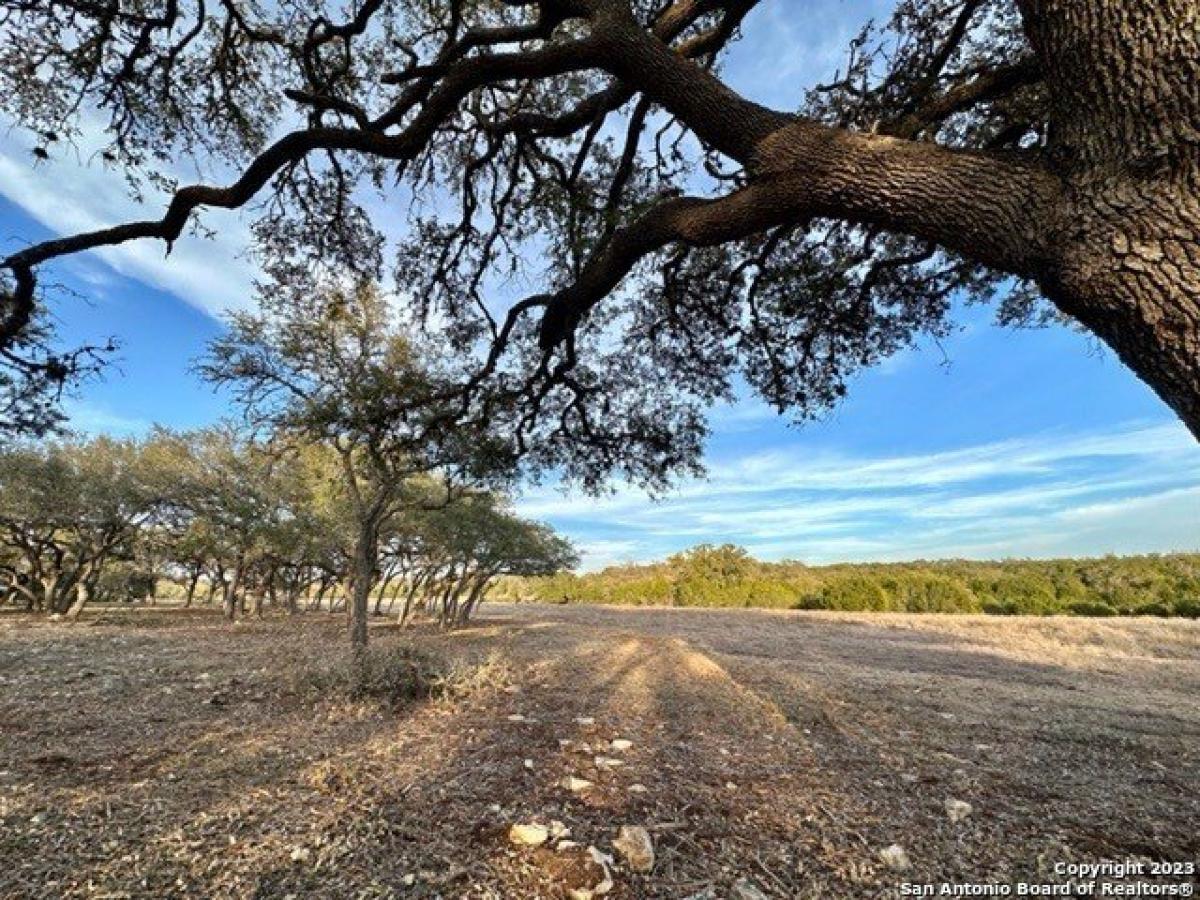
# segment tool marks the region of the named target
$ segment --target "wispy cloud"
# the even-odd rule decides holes
[[[973,557],[1140,552],[1200,547],[1200,448],[1181,425],[1170,423],[1130,423],[1104,432],[1049,433],[922,454],[872,455],[829,451],[813,452],[795,444],[716,462],[707,480],[689,482],[658,503],[628,486],[602,498],[589,499],[544,489],[524,496],[518,505],[522,512],[549,520],[586,541],[631,544],[636,559],[652,559],[693,543],[730,541],[742,544],[764,558],[794,557],[816,562],[958,556]],[[590,569],[612,558],[611,552],[585,557]]]
[[[152,428],[152,423],[144,419],[118,414],[103,406],[88,401],[70,400],[63,405],[68,418],[67,426],[72,430],[89,435],[104,434],[118,436],[135,436],[144,434]]]
[[[165,209],[166,197],[151,191],[143,204],[129,197],[122,177],[96,161],[95,152],[101,145],[98,132],[86,128],[77,153],[67,153],[36,165],[29,144],[15,131],[0,137],[0,193],[52,232],[62,235],[93,230],[140,219],[160,217]],[[240,215],[223,211],[206,211],[203,224],[214,233],[212,238],[185,234],[177,242],[169,257],[161,241],[141,241],[95,250],[90,259],[100,259],[117,273],[170,293],[212,315],[250,304],[253,268],[243,254],[250,245],[250,230]],[[70,270],[101,294],[110,286],[108,276],[84,257],[69,262]],[[175,172],[184,183],[195,178],[194,173]]]

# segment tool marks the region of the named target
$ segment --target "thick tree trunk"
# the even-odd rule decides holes
[[[1200,439],[1200,93],[1200,24],[1195,0],[1017,0],[1051,98],[1050,145],[1046,154],[962,152],[925,142],[849,132],[784,115],[737,96],[713,75],[648,35],[621,3],[603,3],[603,39],[612,43],[600,64],[627,84],[638,86],[717,150],[744,164],[751,176],[746,187],[718,200],[680,198],[656,205],[614,238],[546,312],[542,346],[554,346],[590,307],[610,293],[638,259],[675,240],[703,247],[813,216],[825,216],[922,237],[985,264],[1036,281],[1053,302],[1096,334],[1171,407]]]
[[[218,587],[224,583],[224,576],[223,569],[219,568],[209,578],[208,585],[204,602],[207,607],[213,604]]]
[[[412,612],[413,601],[425,580],[424,575],[418,574],[413,577],[411,582],[407,587],[403,606],[398,619],[400,625],[406,625]]]
[[[1095,333],[1178,414],[1189,429],[1200,439],[1200,90],[1200,20],[1194,0],[1020,0],[1027,31],[1044,67],[1053,102],[1051,160],[1067,182],[1054,265],[1038,279],[1056,304]]]

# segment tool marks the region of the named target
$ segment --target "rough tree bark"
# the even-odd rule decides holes
[[[723,10],[734,29],[754,2],[674,0],[650,29],[636,21],[626,0],[510,0],[537,16],[532,25],[480,30],[447,47],[442,59],[384,82],[408,85],[379,117],[355,116],[356,127],[312,127],[292,132],[269,146],[227,187],[199,185],[180,188],[162,217],[32,245],[2,260],[13,285],[0,310],[0,349],[31,320],[37,268],[54,257],[141,238],[174,241],[198,207],[242,207],[278,173],[314,151],[335,150],[409,163],[420,156],[436,133],[482,87],[599,68],[617,79],[611,90],[581,103],[582,116],[562,115],[566,134],[579,133],[594,117],[639,95],[685,123],[704,143],[745,167],[745,186],[719,199],[675,197],[655,205],[601,246],[572,283],[557,291],[545,304],[540,343],[549,350],[567,340],[573,327],[648,254],[674,243],[705,245],[734,240],[818,215],[918,236],[995,269],[1035,281],[1056,305],[1099,337],[1176,412],[1200,439],[1200,66],[1200,5],[1193,0],[1016,0],[1051,106],[1047,152],[951,150],[898,134],[871,134],[830,127],[760,106],[720,82],[697,49],[711,39],[699,23],[709,13]],[[531,49],[508,51],[516,40],[546,41]],[[554,29],[572,19],[569,39]]]
[[[351,643],[355,652],[360,653],[365,650],[368,639],[367,625],[370,608],[370,594],[376,573],[379,524],[369,515],[360,522],[353,553],[350,580],[351,597],[349,607],[348,626]]]
[[[1198,438],[1200,434],[1200,89],[1200,6],[1190,0],[1024,0],[1021,5],[1030,39],[1046,71],[1054,109],[1054,165],[1064,183],[1053,233],[1053,256],[1038,280],[1054,302],[1101,338],[1174,409]]]
[[[610,38],[602,64],[621,80],[639,86],[713,146],[746,165],[753,177],[744,189],[718,201],[681,198],[653,208],[592,261],[575,284],[560,293],[543,323],[542,346],[554,346],[645,254],[677,240],[698,246],[719,243],[803,216],[828,216],[921,236],[1000,270],[1034,279],[1054,303],[1094,332],[1175,411],[1196,437],[1200,438],[1200,90],[1200,14],[1195,0],[1020,0],[1023,19],[1053,98],[1052,141],[1048,159],[947,150],[930,143],[849,132],[787,117],[735,95],[720,81],[637,26],[622,3],[602,3]]]

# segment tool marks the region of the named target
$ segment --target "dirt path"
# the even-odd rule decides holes
[[[412,636],[376,629],[380,649],[412,641],[468,665],[478,683],[454,698],[395,711],[296,693],[296,675],[337,665],[342,630],[324,619],[227,627],[201,615],[74,627],[0,618],[0,897],[562,897],[602,880],[587,846],[610,852],[618,825],[644,825],[655,839],[656,863],[648,875],[614,865],[612,898],[728,897],[739,879],[770,897],[891,897],[901,882],[1050,880],[1054,863],[1140,856],[1185,862],[1200,856],[1200,626],[1191,622],[898,617],[524,606],[491,608],[477,626],[459,634]],[[506,838],[512,822],[570,827],[575,849],[516,848]],[[903,845],[913,868],[900,874],[880,862],[881,848]],[[968,818],[951,823],[944,804],[949,798],[973,805]],[[562,786],[566,776],[593,782],[578,794]]]

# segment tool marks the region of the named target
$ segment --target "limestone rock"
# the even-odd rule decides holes
[[[309,849],[302,847],[296,847],[291,852],[290,857],[293,862],[306,863],[311,859],[311,852]]]
[[[510,842],[514,844],[535,847],[544,844],[550,837],[549,829],[541,825],[531,823],[529,824],[514,824],[510,827],[508,835]]]
[[[558,820],[552,820],[549,827],[549,832],[551,839],[558,841],[570,837],[571,831],[564,823]]]
[[[565,776],[561,782],[562,787],[573,793],[580,793],[589,789],[594,786],[592,782],[575,776]]]
[[[972,814],[973,808],[971,804],[957,799],[949,798],[945,800],[944,807],[949,818],[952,823],[958,823]]]
[[[614,885],[611,875],[610,867],[613,862],[612,856],[604,853],[593,846],[588,846],[587,851],[592,861],[602,869],[603,873],[602,880],[591,889],[593,894],[597,896],[605,895],[613,889]]]
[[[654,854],[653,845],[649,834],[646,829],[640,826],[625,826],[620,828],[618,836],[613,842],[614,849],[618,851],[625,860],[630,869],[636,872],[649,872],[654,866]]]
[[[879,851],[879,859],[888,867],[897,871],[905,871],[911,868],[911,862],[904,848],[897,844],[894,844]]]

